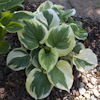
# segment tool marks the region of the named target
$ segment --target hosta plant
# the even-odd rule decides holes
[[[24,69],[27,77],[26,82],[26,89],[31,96],[36,99],[42,99],[48,96],[54,86],[60,89],[70,92],[70,88],[72,87],[73,81],[73,77],[74,79],[72,72],[73,65],[75,65],[77,70],[83,72],[87,72],[92,69],[97,65],[97,58],[96,56],[91,49],[85,48],[85,46],[80,42],[77,41],[80,40],[84,40],[86,39],[88,34],[87,33],[82,27],[82,23],[74,21],[72,17],[75,13],[75,9],[72,9],[65,11],[62,10],[64,7],[60,5],[53,5],[53,3],[49,1],[46,1],[39,6],[36,12],[33,13],[34,17],[29,20],[23,20],[24,25],[22,30],[17,32],[20,43],[21,41],[22,47],[18,48],[15,49],[10,52],[7,57],[7,66],[12,69],[12,70],[17,71]],[[66,19],[68,23],[63,22],[65,21]]]

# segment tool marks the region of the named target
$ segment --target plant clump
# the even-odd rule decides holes
[[[38,99],[42,99],[48,96],[54,86],[60,89],[70,92],[70,88],[72,87],[73,81],[72,67],[75,65],[77,70],[82,72],[86,72],[94,68],[97,64],[97,58],[96,56],[91,49],[87,48],[80,42],[77,40],[84,40],[86,39],[88,35],[86,31],[82,27],[82,23],[77,21],[77,22],[73,20],[72,16],[76,13],[76,9],[70,9],[66,11],[62,10],[64,7],[60,5],[53,4],[52,2],[48,1],[46,1],[40,5],[34,13],[25,11],[18,11],[14,14],[15,18],[21,19],[18,21],[22,23],[22,25],[23,29],[17,32],[18,38],[20,42],[22,45],[22,47],[18,48],[15,49],[10,52],[7,57],[7,66],[12,69],[12,70],[17,71],[24,69],[27,77],[26,80],[26,87],[27,91],[33,98]],[[66,20],[69,22],[65,23],[65,21]],[[23,15],[25,16],[20,16]]]

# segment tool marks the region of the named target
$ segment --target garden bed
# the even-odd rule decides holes
[[[26,79],[25,70],[16,72],[9,69],[6,65],[6,60],[7,54],[3,55],[0,55],[0,100],[34,100],[34,99],[30,97],[30,96],[27,92],[25,88],[25,83]],[[79,21],[81,21],[83,23],[83,27],[88,33],[88,37],[85,41],[81,41],[83,44],[84,42],[85,47],[88,48],[92,49],[96,54],[98,58],[98,62],[99,64],[96,68],[98,71],[98,67],[100,67],[100,24],[99,20],[98,22],[91,21],[93,20],[89,18],[82,18],[73,16],[74,20]],[[73,68],[74,72],[73,70],[74,80],[73,87],[71,89],[71,93],[69,94],[68,92],[60,90],[54,87],[51,93],[47,98],[43,99],[44,100],[64,100],[62,99],[66,96],[70,96],[68,97],[69,99],[67,100],[71,100],[71,98],[74,98],[79,95],[78,89],[79,87],[79,82],[83,81],[82,80],[80,75],[79,77],[80,72],[76,71],[74,67]],[[17,34],[13,34],[7,33],[6,38],[5,36],[4,40],[8,41],[11,46],[11,50],[10,51],[16,48],[20,47],[20,45],[19,41],[17,37]],[[25,7],[25,10],[31,11],[35,11],[38,6],[37,5],[24,3]],[[72,93],[72,90],[75,90],[77,94],[77,95]]]

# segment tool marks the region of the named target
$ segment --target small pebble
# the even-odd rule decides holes
[[[92,90],[93,89],[89,89],[91,95],[93,95],[94,94]]]
[[[79,100],[86,100],[86,98],[84,97],[81,99]]]
[[[100,89],[100,85],[97,85],[97,88]]]
[[[91,74],[87,74],[87,78],[90,78],[92,75]]]
[[[91,95],[90,100],[96,100],[98,99],[93,96],[95,95]]]
[[[100,92],[100,85],[97,86],[98,92]]]
[[[94,71],[92,69],[91,73],[94,77],[95,74]]]
[[[95,72],[97,72],[97,69],[92,70]]]
[[[37,6],[38,5],[32,4],[32,5],[35,9]]]
[[[83,88],[79,88],[79,92],[81,96],[82,95],[87,91]]]
[[[93,77],[92,77],[90,81],[93,85],[96,83],[97,79]]]
[[[63,99],[63,100],[67,100],[67,96],[66,95]]]
[[[0,88],[0,94],[3,94],[5,92],[5,88]]]
[[[100,85],[100,75],[97,80],[97,85]]]
[[[88,86],[83,87],[87,90],[89,89]]]
[[[80,74],[76,77],[80,78],[81,77],[81,73],[78,73]]]
[[[77,97],[75,97],[74,100],[79,100],[79,98]]]
[[[90,89],[94,87],[93,86],[91,83],[89,83],[87,84]]]
[[[100,71],[97,71],[97,76],[99,76],[100,75]]]
[[[78,98],[79,94],[79,91],[76,91],[76,95]]]
[[[99,92],[95,89],[93,89],[93,92],[96,97],[98,97],[99,96]]]
[[[62,92],[62,90],[59,90],[59,92]]]
[[[81,100],[83,97],[81,94],[79,97],[79,100]]]
[[[82,82],[80,82],[80,88],[85,86],[86,85]]]
[[[76,90],[72,90],[72,93],[75,97],[76,93]]]
[[[88,99],[90,99],[90,91],[86,91],[84,94],[84,96]]]
[[[88,82],[87,78],[83,75],[82,76],[82,82],[86,84],[88,83]]]
[[[3,99],[5,95],[5,92],[4,94],[0,94],[0,100],[4,100]],[[9,98],[9,100],[10,100],[10,99]]]
[[[100,100],[100,96],[99,94],[98,100]]]
[[[100,92],[100,89],[98,89],[98,92]]]

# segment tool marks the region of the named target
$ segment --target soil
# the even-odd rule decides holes
[[[4,89],[3,90],[2,94],[0,91],[0,100],[36,100],[31,97],[30,96],[27,92],[25,88],[25,80],[26,82],[25,70],[19,71],[16,72],[9,69],[6,65],[6,59],[8,52],[7,54],[1,55],[0,56],[0,89]],[[99,65],[96,67],[100,66],[100,22],[98,21],[93,21],[92,19],[88,18],[76,17],[72,17],[77,21],[81,21],[83,24],[83,28],[87,30],[88,34],[88,38],[84,41],[80,41],[83,42],[86,48],[91,48],[96,54],[98,58]],[[76,97],[71,93],[73,89],[74,88],[77,92],[79,85],[80,80],[81,82],[81,77],[78,76],[79,74],[78,70],[77,72],[74,66],[73,70],[74,80],[73,86],[72,86],[70,94],[68,92],[64,91],[62,91],[54,87],[52,91],[48,97],[42,100],[63,100],[63,97],[68,96],[69,96],[69,99],[67,100],[72,100],[74,99],[70,99]],[[7,33],[6,38],[5,36],[4,40],[8,41],[11,46],[11,50],[9,52],[15,48],[16,48],[20,47],[20,43],[17,37],[17,34],[13,34]],[[38,6],[38,5],[26,3],[24,3],[25,7],[25,10],[28,10],[35,11]]]
[[[100,21],[100,0],[49,0],[51,1],[55,4],[59,4],[64,6],[66,11],[66,9],[70,9],[75,8],[76,10],[76,16],[87,17],[89,17],[93,19],[93,20],[97,20]],[[38,4],[44,2],[42,1],[47,1],[45,0],[25,0],[31,3],[33,3]]]

